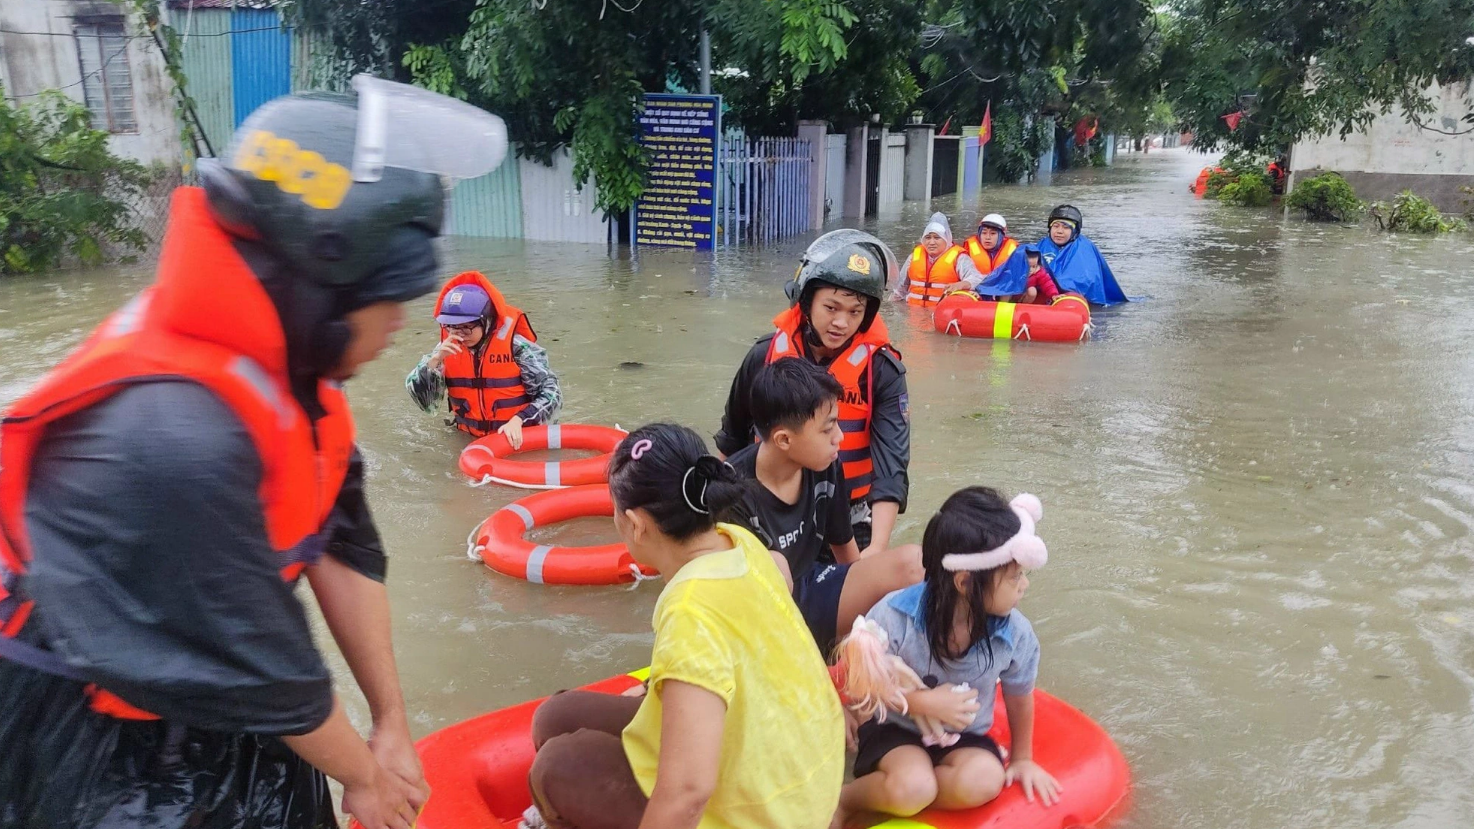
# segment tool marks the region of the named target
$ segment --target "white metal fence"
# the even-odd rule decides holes
[[[794,138],[748,138],[739,135],[723,138],[716,185],[718,238],[720,244],[766,243],[808,231],[812,160],[808,140]]]

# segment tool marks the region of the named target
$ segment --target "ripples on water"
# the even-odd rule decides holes
[[[1318,225],[1191,200],[1185,191],[1202,157],[1172,152],[1124,159],[1116,169],[1056,176],[1056,187],[989,188],[984,205],[938,199],[961,237],[982,212],[1004,212],[1019,237],[1037,239],[1055,202],[1076,203],[1128,293],[1150,300],[1098,314],[1098,338],[1084,347],[942,339],[904,306],[885,311],[909,370],[914,430],[911,509],[901,520],[899,540],[918,540],[927,516],[951,490],[974,481],[1042,495],[1052,556],[1024,603],[1045,644],[1041,684],[1098,718],[1123,746],[1139,782],[1132,827],[1466,827],[1474,824],[1474,544],[1474,396],[1468,339],[1474,328],[1470,235],[1425,239]],[[483,711],[644,664],[657,588],[546,588],[505,579],[465,560],[465,534],[516,492],[465,487],[453,463],[462,440],[411,406],[402,377],[434,340],[429,297],[416,303],[399,344],[350,386],[370,467],[372,500],[389,549],[397,644],[412,723],[421,734]],[[566,386],[565,420],[633,424],[663,417],[713,432],[737,360],[782,306],[781,288],[806,240],[770,249],[609,259],[602,247],[455,239],[451,265],[482,268],[530,315]],[[0,402],[9,401],[148,277],[140,269],[0,281]],[[905,256],[930,210],[909,204],[901,214],[867,224]],[[607,539],[613,531],[586,521],[555,534],[566,544]]]

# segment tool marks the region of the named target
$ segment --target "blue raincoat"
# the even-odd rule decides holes
[[[1043,262],[1050,271],[1061,291],[1081,293],[1090,303],[1098,305],[1112,305],[1128,301],[1104,258],[1092,241],[1080,235],[1062,247],[1047,236],[1037,244]],[[1020,248],[977,287],[977,293],[998,296],[1021,294],[1026,289],[1029,272],[1024,249]]]

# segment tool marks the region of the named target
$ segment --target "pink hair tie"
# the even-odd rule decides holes
[[[637,460],[641,458],[647,450],[653,447],[652,441],[648,439],[641,439],[635,443],[631,450],[630,454],[631,460]]]

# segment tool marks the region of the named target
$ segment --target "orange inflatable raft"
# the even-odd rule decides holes
[[[1009,787],[993,802],[972,810],[950,812],[927,810],[911,818],[890,821],[876,825],[890,829],[1067,829],[1109,826],[1130,808],[1130,774],[1124,758],[1104,730],[1078,710],[1041,691],[1035,691],[1035,759],[1058,779],[1063,788],[1060,802],[1049,807],[1027,802],[1018,786]],[[417,823],[418,829],[514,829],[531,800],[526,783],[534,754],[530,731],[532,716],[541,699],[477,717],[430,734],[416,744],[432,794]],[[599,682],[585,689],[617,694],[643,680],[644,671]],[[1001,694],[996,701],[993,736],[1005,748],[1010,742]]]
[[[1051,305],[1020,304],[984,300],[969,292],[959,292],[948,295],[935,308],[933,318],[935,330],[941,333],[969,337],[1055,342],[1077,342],[1088,338],[1091,330],[1089,303],[1078,294],[1060,294]]]
[[[541,584],[586,585],[607,585],[631,582],[643,577],[652,577],[656,573],[639,567],[623,544],[571,547],[534,544],[523,537],[534,528],[582,517],[612,517],[615,511],[607,484],[595,484],[532,494],[508,505],[494,513],[474,531],[468,541],[470,558],[482,560],[488,567],[502,574]]]
[[[529,489],[548,489],[601,483],[607,481],[607,467],[612,453],[626,433],[616,428],[593,425],[568,424],[530,427],[523,429],[523,445],[514,451],[507,437],[499,432],[474,440],[461,453],[458,463],[462,472],[479,484],[494,483]],[[597,456],[563,461],[534,462],[513,460],[509,457],[520,452],[558,449],[590,450],[601,453]]]

